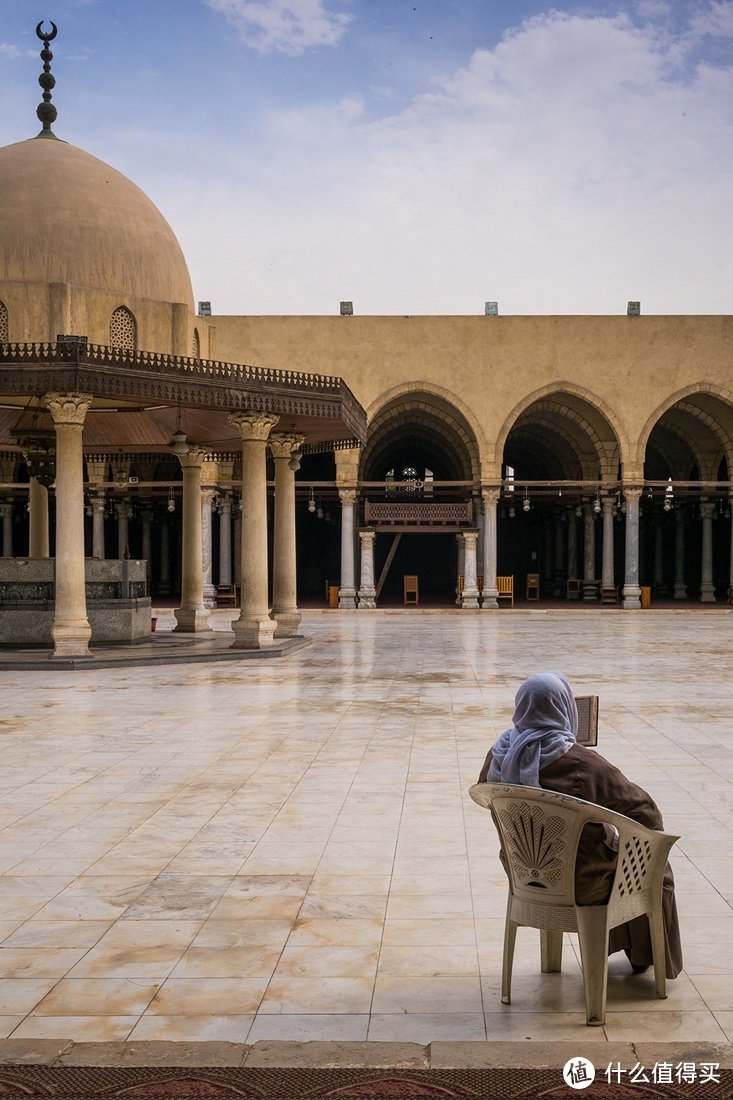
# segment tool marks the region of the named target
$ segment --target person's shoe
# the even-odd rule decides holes
[[[636,975],[642,974],[650,969],[650,964],[637,964],[632,961],[630,949],[624,949],[627,957],[631,966],[632,972]]]

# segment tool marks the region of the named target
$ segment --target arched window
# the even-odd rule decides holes
[[[9,342],[8,310],[2,301],[0,301],[0,343],[5,343]]]
[[[192,348],[192,354],[194,358],[200,358],[200,341],[198,329],[195,328],[193,333]]]
[[[110,322],[110,345],[128,350],[135,350],[137,345],[137,328],[134,316],[125,306],[119,306],[112,314]]]

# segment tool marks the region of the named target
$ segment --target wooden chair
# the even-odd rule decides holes
[[[478,805],[490,809],[500,840],[509,884],[504,943],[501,1000],[508,1005],[511,1001],[511,978],[517,927],[539,928],[541,935],[541,971],[561,971],[563,932],[578,932],[588,1025],[597,1026],[605,1023],[609,935],[611,929],[641,915],[647,916],[650,928],[657,997],[666,998],[665,944],[662,905],[662,884],[668,853],[678,837],[650,829],[622,815],[579,799],[538,788],[490,783],[471,786],[469,794]],[[618,832],[618,860],[609,897],[605,904],[575,905],[575,870],[577,851],[582,829],[589,821],[611,825]]]
[[[509,601],[511,607],[513,607],[514,599],[514,578],[512,574],[511,576],[497,576],[497,601],[504,599]]]
[[[231,606],[235,607],[239,606],[237,587],[232,584],[228,585],[218,585],[216,591],[216,598],[217,606],[221,607],[226,606]]]
[[[418,586],[418,575],[403,575],[403,598],[404,606],[417,606],[419,601]]]
[[[539,573],[528,573],[526,577],[526,601],[539,601],[540,595],[540,577]]]
[[[583,583],[582,579],[576,578],[567,578],[566,596],[567,600],[576,599],[580,599],[582,596]]]

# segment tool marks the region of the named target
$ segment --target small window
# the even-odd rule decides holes
[[[193,332],[192,347],[192,356],[197,359],[201,358],[200,357],[200,339],[198,329],[195,328]]]
[[[121,306],[113,311],[110,322],[110,346],[118,347],[127,350],[135,350],[137,346],[137,328],[134,316],[127,307]]]

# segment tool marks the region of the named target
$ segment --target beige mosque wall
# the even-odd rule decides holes
[[[605,414],[618,438],[626,476],[640,475],[645,435],[661,412],[691,388],[708,390],[733,403],[733,316],[656,316],[438,317],[344,316],[324,317],[268,316],[249,317],[215,316],[217,358],[272,368],[340,375],[372,415],[397,388],[434,388],[468,411],[479,441],[484,476],[495,476],[502,452],[495,447],[524,407],[540,396],[556,389],[577,393]]]

